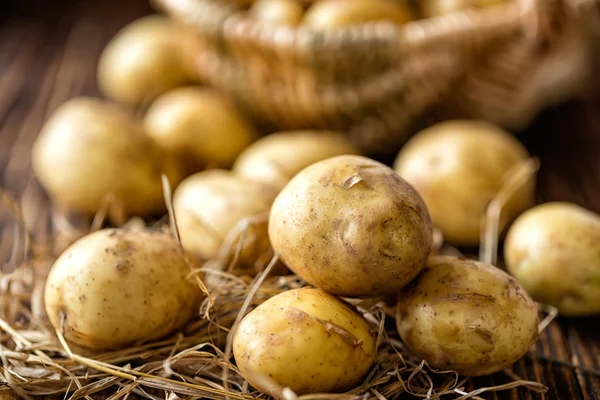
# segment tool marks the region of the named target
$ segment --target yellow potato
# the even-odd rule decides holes
[[[358,150],[345,135],[336,132],[324,131],[296,131],[292,132],[280,132],[263,137],[251,145],[240,154],[233,167],[233,171],[240,176],[253,180],[264,182],[272,185],[281,188],[295,175],[303,169],[314,163],[334,156],[346,154],[359,154]]]
[[[396,160],[394,166],[399,175],[412,185],[420,193],[428,208],[434,225],[441,230],[447,242],[459,245],[478,245],[480,238],[480,225],[489,203],[504,185],[512,167],[529,157],[527,151],[513,136],[501,129],[485,122],[463,120],[439,123],[420,132],[403,147]],[[530,182],[519,189],[511,199],[505,208],[502,216],[504,222],[511,221],[534,203],[534,183]]]
[[[532,297],[538,301],[555,305],[561,314],[572,316],[600,314],[600,216],[573,204],[557,202],[540,205],[531,209],[519,217],[511,227],[507,235],[504,249],[506,265],[509,272],[519,280]]]
[[[397,324],[402,340],[415,354],[428,362],[431,367],[443,370],[453,370],[462,375],[471,376],[487,375],[498,371],[520,359],[538,338],[538,312],[535,304],[516,280],[497,268],[487,264],[461,258],[435,256],[430,258],[425,269],[405,288],[401,291],[397,301]]]
[[[257,0],[249,10],[250,16],[261,23],[280,25],[284,25],[295,26],[299,24],[302,19],[304,10],[301,4],[296,0]]]
[[[432,17],[436,17],[450,14],[455,12],[473,8],[482,8],[487,7],[505,2],[507,0],[421,0],[420,5],[423,16],[427,18]]]
[[[152,15],[137,20],[124,27],[109,43],[100,57],[97,74],[98,86],[104,96],[116,101],[129,104],[138,104],[150,101],[163,92],[181,85],[186,82],[187,78],[184,64],[182,31],[165,17],[156,15]]]
[[[62,327],[66,340],[86,348],[103,349],[123,348],[141,341],[152,341],[177,330],[196,313],[202,296],[198,285],[187,279],[190,269],[177,242],[165,233],[146,230],[132,230],[106,229],[89,234],[71,245],[55,262],[48,276],[45,289],[45,305],[48,316],[54,328],[61,329],[61,319],[64,314]]]
[[[276,388],[268,383],[273,380],[277,386],[290,387],[296,394],[339,392],[348,390],[358,385],[375,360],[376,352],[375,340],[376,330],[361,316],[347,304],[327,293],[318,289],[305,288],[287,291],[273,297],[260,305],[242,320],[233,338],[233,350],[236,362],[242,375],[256,388],[264,393],[277,395]]]
[[[323,29],[337,28],[360,24],[373,21],[389,21],[398,24],[403,24],[413,19],[413,15],[409,7],[405,3],[392,0],[320,0],[313,4],[307,11],[303,20],[303,24],[312,28]]]
[[[390,168],[378,162],[359,156],[348,155],[334,157],[318,162],[303,170],[292,179],[280,193],[273,204],[269,220],[269,237],[274,250],[281,255],[283,261],[294,272],[308,282],[335,295],[346,296],[376,296],[395,293],[417,275],[423,266],[432,244],[432,226],[426,207],[416,191]]]
[[[155,139],[167,152],[183,158],[189,172],[197,172],[203,164],[214,164],[222,166],[230,166],[241,151],[251,143],[257,136],[253,128],[228,100],[215,90],[197,87],[185,87],[172,90],[159,97],[148,110],[144,120],[144,126],[149,135]]]
[[[163,171],[170,177],[172,185],[179,181],[179,174],[170,158],[165,156],[155,142],[144,133],[141,124],[129,114],[112,105],[97,99],[81,97],[69,100],[57,109],[44,126],[33,148],[32,157],[33,168],[40,182],[59,206],[85,214],[93,214],[98,211],[109,196],[113,196],[116,204],[129,215],[144,215],[164,211],[164,205],[160,175]]]
[[[240,265],[253,266],[256,261],[262,261],[261,267],[270,260],[267,220],[269,211],[276,192],[273,188],[263,184],[246,180],[224,170],[207,170],[193,175],[184,180],[174,193],[173,203],[182,243],[185,250],[204,260],[216,259],[228,233],[243,219],[257,217],[260,222],[249,227],[245,236],[243,251],[240,258]],[[235,244],[232,250],[236,249]]]

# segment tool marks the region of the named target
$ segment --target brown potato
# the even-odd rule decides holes
[[[346,154],[358,154],[359,150],[351,143],[347,136],[337,132],[325,131],[294,131],[290,132],[279,132],[263,137],[244,150],[237,159],[233,167],[233,171],[240,176],[253,180],[267,183],[281,189],[294,176],[303,169],[314,163],[334,156]]]
[[[295,26],[299,24],[302,19],[304,11],[301,3],[296,0],[256,0],[253,4],[249,11],[250,16],[256,20],[262,23],[277,25],[282,25]]]
[[[443,370],[452,370],[467,376],[477,376],[490,374],[500,370],[521,358],[538,338],[538,314],[536,305],[516,280],[497,268],[487,264],[466,259],[443,256],[432,256],[424,270],[406,287],[401,291],[397,301],[397,324],[401,338],[411,351],[428,362],[431,367]]]
[[[506,2],[506,0],[421,0],[420,3],[422,15],[427,18],[432,17],[436,17],[450,14],[455,12],[473,8],[482,8]]]
[[[229,167],[241,151],[245,148],[257,137],[257,133],[248,121],[241,115],[230,101],[214,89],[195,87],[183,87],[168,92],[159,97],[150,107],[144,119],[144,126],[148,134],[164,148],[166,152],[179,157],[184,165],[184,169],[189,173],[197,172],[206,164]]]
[[[571,316],[600,314],[600,215],[569,203],[556,202],[541,205],[533,208],[521,215],[510,228],[506,238],[504,250],[506,265],[509,272],[518,279],[535,300],[556,306],[561,314]]]
[[[439,123],[422,131],[409,140],[399,153],[394,165],[396,171],[420,193],[428,208],[434,225],[441,230],[447,242],[459,245],[479,245],[481,223],[490,202],[504,185],[513,167],[529,157],[526,149],[516,138],[498,127],[481,121],[458,120]],[[502,215],[503,223],[512,220],[534,203],[534,183],[531,181],[519,189],[504,208]]]
[[[52,200],[60,206],[80,213],[93,215],[103,206],[109,196],[113,197],[115,207],[122,207],[126,215],[145,215],[164,211],[165,207],[162,190],[161,173],[166,173],[173,185],[179,182],[180,175],[171,158],[167,157],[153,140],[145,134],[140,123],[133,116],[114,105],[92,98],[81,97],[69,100],[58,108],[44,126],[32,149],[33,168],[41,184],[49,193]]]
[[[297,394],[339,392],[348,390],[358,385],[375,360],[376,352],[376,330],[359,314],[347,304],[322,290],[307,288],[287,291],[275,296],[261,304],[241,321],[233,340],[233,350],[237,364],[243,376],[260,391],[277,396],[277,392],[261,377],[265,377],[281,387],[289,387]]]
[[[409,7],[402,2],[391,0],[320,0],[313,4],[307,11],[304,17],[303,24],[312,28],[325,29],[336,28],[360,24],[373,21],[389,21],[398,24],[403,24],[414,19]]]
[[[256,272],[253,268],[257,261],[262,261],[261,268],[270,260],[267,220],[269,211],[277,190],[266,185],[240,178],[226,170],[207,170],[193,175],[184,180],[174,193],[173,202],[182,243],[186,251],[203,260],[209,260],[217,258],[220,249],[231,230],[244,218],[259,217],[261,222],[250,226],[245,236],[243,251],[240,257],[240,274],[247,267],[251,267],[250,273]],[[236,249],[235,244],[232,250]]]
[[[291,270],[311,284],[339,296],[377,296],[395,293],[417,275],[423,266],[432,244],[432,226],[427,209],[416,191],[390,168],[366,157],[348,155],[330,158],[316,163],[298,173],[279,194],[272,207],[269,222],[269,235],[273,248]]]

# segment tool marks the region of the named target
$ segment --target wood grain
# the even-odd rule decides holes
[[[63,100],[76,95],[98,95],[95,83],[95,68],[100,51],[114,33],[129,21],[151,12],[146,0],[58,1],[49,6],[41,1],[7,2],[0,10],[0,185],[19,198],[38,198],[42,192],[32,179],[29,150],[44,120]],[[600,213],[600,98],[587,94],[578,100],[545,113],[520,137],[533,154],[540,158],[542,165],[539,176],[538,201],[564,200],[574,202]],[[589,371],[600,369],[600,318],[556,320],[544,333],[529,355],[514,365],[514,372],[524,379],[539,381],[550,387],[545,397],[522,389],[482,396],[491,399],[579,399],[588,400],[600,398],[600,378]],[[29,224],[37,240],[43,241],[49,234],[49,204],[35,204],[37,211]],[[498,385],[510,381],[504,374],[490,377],[478,378],[467,387]],[[564,363],[579,365],[584,369],[573,368]]]

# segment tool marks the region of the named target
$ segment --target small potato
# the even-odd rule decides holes
[[[182,31],[165,17],[156,15],[152,15],[137,20],[123,28],[109,43],[102,53],[99,62],[97,74],[98,86],[103,95],[109,99],[128,104],[135,105],[149,101],[165,91],[181,85],[186,82],[187,78],[184,64]]]
[[[512,168],[517,164],[529,157],[526,149],[513,136],[501,129],[485,122],[464,120],[457,120],[440,123],[422,131],[408,141],[397,156],[394,167],[398,174],[413,186],[423,198],[431,215],[434,225],[441,230],[447,242],[458,245],[479,245],[481,223],[490,202],[504,185]],[[534,203],[534,183],[530,182],[519,189],[514,195],[504,209],[502,214],[503,222],[511,221]]]
[[[250,16],[259,22],[269,24],[295,26],[299,24],[302,19],[304,10],[301,4],[296,0],[257,0],[249,10]]]
[[[428,362],[431,367],[443,370],[453,370],[462,375],[471,376],[487,375],[498,371],[520,359],[538,338],[538,312],[535,304],[520,285],[502,270],[487,264],[470,260],[445,256],[435,256],[430,258],[425,268],[416,279],[401,291],[397,301],[397,325],[401,338],[414,353]]]
[[[294,132],[282,132],[269,135],[258,140],[240,154],[233,167],[233,171],[240,176],[253,180],[268,183],[281,189],[295,175],[303,169],[314,163],[334,156],[346,154],[359,154],[358,150],[349,140],[346,136],[340,133],[327,131],[298,131]]]
[[[185,324],[196,312],[202,296],[199,286],[187,279],[190,269],[177,242],[167,234],[146,230],[132,230],[106,229],[89,234],[73,244],[56,260],[49,273],[45,289],[45,304],[48,317],[55,328],[63,330],[66,339],[74,344],[93,349],[119,349],[141,341],[152,341],[175,331]]]
[[[507,0],[421,0],[420,4],[422,13],[425,18],[433,17],[437,17],[468,9],[477,8],[482,8],[487,7],[505,2]]]
[[[249,227],[245,236],[243,251],[240,257],[240,265],[251,266],[258,260],[269,261],[271,254],[267,254],[270,247],[267,230],[267,218],[273,200],[277,192],[269,186],[240,178],[225,170],[207,170],[193,175],[184,180],[174,193],[173,203],[182,243],[185,249],[199,258],[205,260],[215,259],[229,232],[243,219],[251,217],[258,217],[260,222]]]
[[[164,207],[161,178],[161,172],[167,173],[173,185],[179,182],[179,174],[171,159],[165,156],[155,142],[144,133],[141,125],[134,117],[115,106],[97,99],[82,97],[69,100],[58,108],[44,126],[33,147],[32,156],[33,168],[40,182],[59,206],[91,216],[100,209],[110,195],[114,197],[114,203],[129,215],[145,215],[163,211]]]
[[[326,29],[337,28],[361,24],[374,21],[389,21],[398,24],[403,24],[414,19],[409,7],[405,3],[392,0],[320,0],[311,6],[306,13],[303,20],[303,24],[312,28],[321,29]]]
[[[558,202],[541,205],[533,208],[519,217],[511,227],[506,238],[504,250],[507,270],[520,281],[525,289],[538,301],[554,305],[560,313],[569,316],[580,316],[600,313],[600,216],[573,204]]]
[[[277,395],[275,388],[267,383],[268,378],[283,387],[289,387],[297,394],[339,392],[346,391],[360,384],[362,378],[369,370],[376,357],[375,329],[361,316],[347,304],[326,292],[316,289],[305,288],[287,291],[275,296],[261,304],[241,321],[233,340],[233,350],[236,362],[242,375],[257,389],[267,394]]]
[[[144,120],[144,126],[148,134],[156,140],[167,152],[183,158],[189,172],[197,172],[204,164],[215,164],[219,166],[231,166],[238,154],[254,140],[257,135],[250,123],[246,120],[224,96],[212,89],[196,87],[185,87],[172,90],[159,97],[148,110]]]
[[[392,169],[380,163],[362,156],[347,155],[334,157],[314,164],[298,173],[279,194],[272,207],[269,220],[269,235],[273,248],[292,271],[311,284],[338,296],[377,296],[395,293],[417,275],[423,266],[432,245],[432,228],[430,218],[424,203],[414,189],[397,175]]]

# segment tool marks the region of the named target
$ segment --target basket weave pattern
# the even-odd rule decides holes
[[[466,11],[442,17],[415,21],[399,26],[384,22],[375,22],[353,27],[317,31],[302,27],[269,26],[256,23],[230,0],[154,0],[173,17],[195,28],[208,43],[211,50],[198,57],[197,67],[208,82],[231,95],[260,120],[273,124],[278,128],[327,128],[348,130],[359,145],[371,152],[395,152],[409,134],[424,124],[447,118],[480,118],[516,129],[526,125],[544,105],[573,95],[587,78],[589,43],[594,38],[597,25],[597,0],[517,0],[485,9]]]

